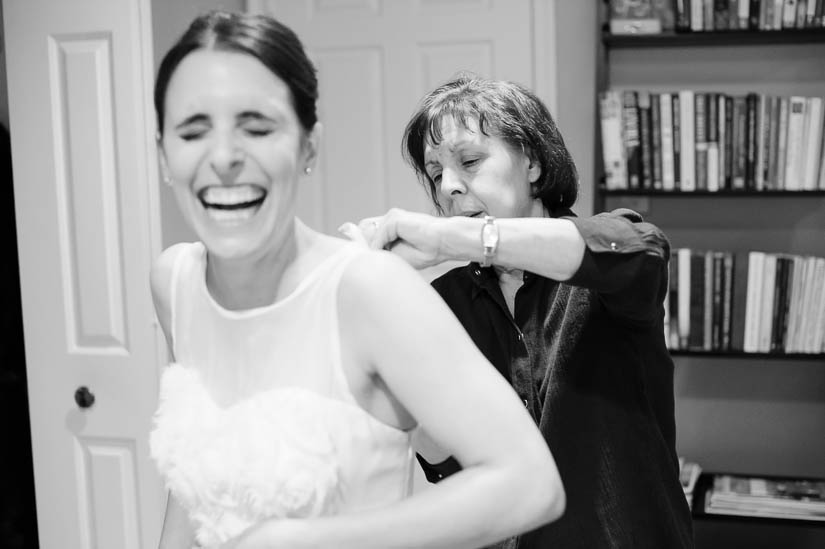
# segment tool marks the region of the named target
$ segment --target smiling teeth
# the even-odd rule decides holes
[[[247,205],[260,200],[265,196],[265,192],[259,187],[249,185],[237,186],[217,186],[205,188],[200,194],[200,198],[206,207],[212,206],[228,208]]]

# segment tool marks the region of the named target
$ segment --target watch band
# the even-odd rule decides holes
[[[494,216],[485,216],[481,231],[481,239],[483,255],[482,267],[490,267],[496,254],[499,240],[499,230]]]

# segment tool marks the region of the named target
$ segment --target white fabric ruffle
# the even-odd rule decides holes
[[[216,405],[204,387],[196,371],[178,364],[172,364],[163,371],[154,429],[150,436],[150,451],[170,490],[188,512],[196,530],[196,540],[202,546],[210,546],[225,542],[254,524],[268,518],[315,517],[334,513],[341,500],[339,461],[331,434],[336,432],[335,423],[346,419],[330,413],[324,397],[302,388],[280,388],[267,390],[225,408]]]

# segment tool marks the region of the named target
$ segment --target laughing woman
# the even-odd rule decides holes
[[[200,242],[174,245],[160,255],[150,275],[156,310],[175,361],[164,372],[150,448],[170,491],[160,547],[283,548],[379,548],[478,547],[556,519],[564,508],[564,493],[552,456],[520,400],[475,346],[435,292],[401,258],[311,230],[295,217],[296,194],[317,162],[322,127],[316,118],[317,84],[315,70],[293,32],[272,18],[216,12],[197,18],[163,60],[156,80],[155,97],[163,175]],[[465,469],[432,489],[410,495],[413,460],[409,434],[418,424],[462,463]]]

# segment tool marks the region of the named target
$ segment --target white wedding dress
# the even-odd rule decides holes
[[[409,433],[384,424],[362,409],[351,394],[341,365],[337,305],[338,282],[345,267],[357,254],[369,252],[349,244],[319,265],[289,296],[267,307],[232,312],[215,303],[205,285],[206,250],[201,243],[180,245],[172,280],[172,339],[176,361],[162,373],[159,404],[150,441],[151,452],[168,488],[190,515],[198,544],[207,547],[227,541],[263,519],[316,517],[382,506],[405,498],[411,491],[413,458]]]

